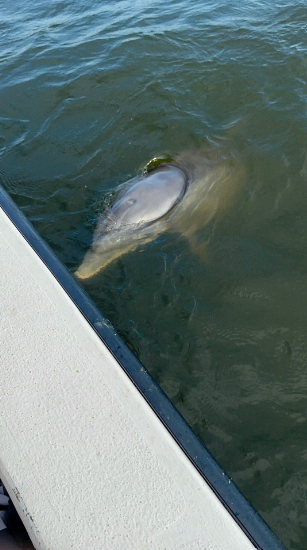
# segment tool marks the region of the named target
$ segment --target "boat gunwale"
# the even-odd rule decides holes
[[[0,206],[4,212],[55,278],[116,360],[187,457],[194,466],[235,521],[240,527],[257,550],[286,550],[286,548],[221,467],[211,453],[199,439],[185,420],[147,370],[124,342],[109,321],[104,318],[102,314],[83,288],[31,224],[0,184]]]

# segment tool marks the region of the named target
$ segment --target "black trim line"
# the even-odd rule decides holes
[[[231,479],[222,469],[211,454],[200,441],[181,415],[173,405],[160,387],[152,378],[145,368],[126,345],[109,322],[105,319],[84,290],[36,231],[3,188],[0,185],[0,206],[8,217],[44,263],[116,359],[136,387],[204,479],[253,544],[257,550],[287,550],[285,547],[239,490]]]

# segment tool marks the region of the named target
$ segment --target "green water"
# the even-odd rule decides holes
[[[307,212],[307,115],[306,86],[307,74],[306,3],[286,0],[233,1],[122,1],[7,2],[0,3],[0,182],[65,264],[75,271],[90,245],[97,217],[118,185],[137,174],[154,155],[176,156],[185,150],[215,148],[220,155],[233,154],[245,166],[246,180],[231,206],[200,232],[205,250],[197,255],[184,235],[165,234],[113,262],[83,285],[197,433],[289,550],[304,550],[307,546],[307,336]]]

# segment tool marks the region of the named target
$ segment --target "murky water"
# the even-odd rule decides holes
[[[83,285],[226,470],[290,550],[304,550],[307,546],[307,296],[306,287],[307,265],[307,118],[306,85],[307,76],[306,3],[297,1],[179,1],[52,1],[1,3],[0,16],[0,181],[68,268],[75,271],[91,243],[95,222],[119,184],[138,174],[150,159],[158,154],[174,157],[186,151],[212,150],[217,163],[231,157],[245,169],[244,183],[223,208],[223,185],[216,214],[208,223],[198,224],[196,240],[192,241],[182,232],[164,232],[155,239],[116,259]]]

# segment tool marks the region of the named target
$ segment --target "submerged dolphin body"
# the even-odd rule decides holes
[[[82,263],[74,274],[80,279],[86,279],[91,277],[123,254],[134,250],[140,246],[154,240],[165,231],[178,232],[190,240],[192,247],[196,245],[198,232],[230,206],[244,181],[244,170],[241,163],[233,157],[220,160],[210,158],[201,151],[189,152],[180,154],[173,163],[162,163],[152,170],[131,180],[122,186],[111,208],[99,218],[94,234],[91,248],[86,254]]]

